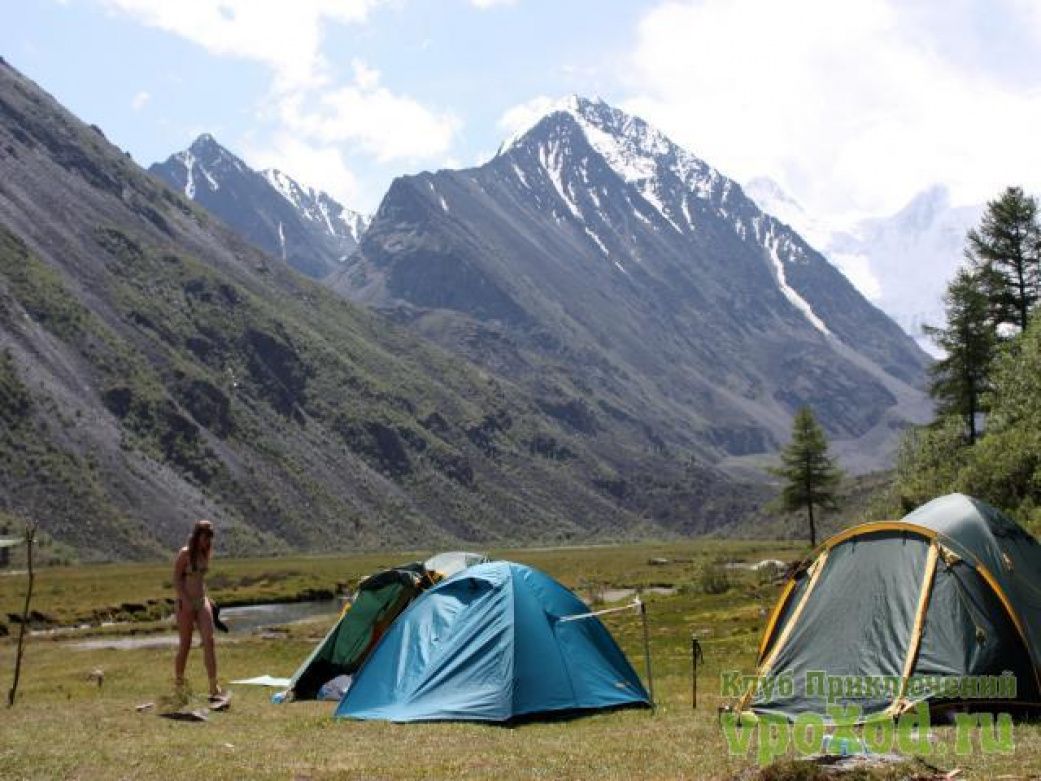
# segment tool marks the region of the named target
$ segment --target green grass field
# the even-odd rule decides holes
[[[675,588],[674,595],[648,595],[657,711],[618,711],[572,720],[504,727],[469,724],[402,725],[332,721],[332,703],[269,704],[270,689],[235,687],[232,708],[203,724],[173,722],[134,708],[145,702],[161,703],[171,695],[172,648],[78,650],[74,639],[33,636],[27,646],[16,707],[0,707],[0,778],[262,778],[327,779],[451,778],[644,779],[757,777],[755,757],[730,757],[717,720],[722,669],[751,671],[765,614],[778,593],[778,586],[750,572],[730,572],[728,584],[718,576],[724,560],[796,559],[806,550],[792,543],[694,542],[569,549],[494,551],[498,555],[538,566],[595,602],[605,589],[659,586]],[[376,554],[342,558],[290,558],[275,560],[214,560],[214,596],[229,603],[261,599],[281,600],[354,583],[364,572],[423,554]],[[164,600],[169,592],[167,566],[127,566],[45,569],[38,575],[36,610],[68,624],[119,607]],[[266,673],[288,677],[325,631],[327,621],[293,624],[287,632],[221,637],[218,650],[222,681]],[[1041,727],[1016,724],[1016,753],[1005,756],[930,756],[931,764],[976,778],[1026,778],[1041,775]],[[636,615],[622,614],[604,618],[637,669],[643,672],[641,629]],[[14,574],[0,576],[0,617],[20,609],[25,579]],[[698,633],[706,655],[699,679],[699,708],[691,709],[690,637]],[[0,640],[0,683],[6,700],[16,646],[10,637]],[[189,661],[189,674],[203,690],[202,657],[196,649]],[[949,727],[934,728],[941,748],[954,745]],[[769,778],[811,778],[788,768]],[[102,687],[88,677],[96,668],[105,671]],[[151,632],[165,625],[145,620],[137,628]],[[128,627],[108,627],[107,632],[126,632]]]

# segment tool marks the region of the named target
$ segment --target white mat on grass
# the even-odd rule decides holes
[[[274,677],[269,675],[261,675],[254,678],[234,680],[230,684],[251,685],[264,686],[269,687],[286,688],[290,685],[291,679]]]

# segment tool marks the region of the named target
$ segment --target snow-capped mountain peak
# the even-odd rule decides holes
[[[789,227],[758,208],[736,183],[639,118],[600,102],[571,96],[510,139],[493,159],[475,168],[420,173],[394,180],[358,253],[329,281],[332,287],[356,299],[399,312],[431,336],[522,379],[551,365],[574,378],[589,400],[613,420],[639,420],[646,431],[658,398],[663,422],[680,409],[706,415],[687,429],[690,447],[701,441],[736,456],[769,451],[788,434],[791,411],[811,403],[833,433],[850,436],[849,452],[858,453],[860,439],[885,447],[902,421],[924,419],[928,399],[917,389],[927,360],[908,337],[857,292],[845,277]],[[568,408],[569,425],[591,425]],[[674,421],[661,426],[683,439]]]
[[[173,154],[164,163],[152,165],[150,171],[222,219],[252,242],[310,276],[321,278],[344,261],[356,249],[370,218],[346,208],[326,193],[303,185],[279,170],[255,171],[207,133],[199,136],[188,149]]]
[[[628,214],[661,230],[672,232],[683,242],[703,228],[722,219],[741,240],[756,245],[763,266],[786,301],[824,337],[836,337],[837,331],[829,326],[820,308],[824,302],[811,302],[807,294],[800,292],[799,274],[790,272],[791,266],[808,264],[812,250],[795,233],[764,213],[741,190],[737,184],[642,119],[599,101],[572,96],[560,102],[527,130],[503,146],[498,157],[508,161],[522,182],[528,182],[522,164],[536,160],[570,216],[620,271],[626,272],[626,259],[610,248],[628,245],[626,222],[608,216],[600,204],[610,187],[591,173],[590,150],[623,184]]]
[[[721,183],[727,181],[721,174],[696,156],[674,143],[658,130],[639,118],[611,106],[599,98],[590,99],[572,95],[557,103],[536,122],[516,133],[500,147],[500,155],[525,142],[526,137],[554,114],[564,113],[574,120],[590,145],[622,180],[635,186],[671,223],[674,218],[663,209],[657,180],[674,175],[694,196],[707,197]]]

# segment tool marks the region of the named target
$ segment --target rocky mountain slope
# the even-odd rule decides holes
[[[929,404],[921,389],[928,358],[898,326],[861,296],[843,275],[788,226],[760,210],[740,186],[639,119],[598,101],[572,98],[503,145],[494,159],[478,168],[401,177],[392,184],[356,254],[327,281],[344,295],[387,311],[445,345],[529,388],[541,405],[576,430],[600,430],[641,442],[649,449],[737,467],[746,461],[758,463],[787,440],[792,413],[801,405],[811,404],[850,469],[867,470],[888,464],[899,428],[929,418]]]
[[[695,531],[736,518],[758,499],[754,490],[737,489],[715,471],[600,432],[599,416],[578,400],[531,399],[526,390],[432,346],[372,313],[352,305],[240,238],[178,189],[169,189],[140,168],[93,127],[81,122],[0,59],[0,477],[0,511],[37,518],[45,532],[88,559],[162,555],[181,542],[195,517],[214,518],[224,552],[270,554],[292,549],[329,551],[393,545],[427,549],[456,542],[558,541]]]
[[[367,224],[365,216],[344,207],[327,194],[301,185],[286,174],[275,169],[255,171],[208,134],[203,134],[187,149],[172,155],[166,161],[150,166],[149,171],[218,217],[252,243],[311,277],[322,278],[338,267],[355,248]]]

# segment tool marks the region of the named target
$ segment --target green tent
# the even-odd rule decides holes
[[[427,576],[422,564],[417,562],[386,570],[368,577],[360,583],[355,598],[326,636],[293,675],[289,688],[294,699],[314,699],[323,683],[340,675],[353,674],[391,623],[421,591]]]
[[[782,715],[790,720],[807,711],[825,715],[827,705],[859,706],[864,717],[884,713],[896,716],[925,700],[933,709],[967,704],[1001,710],[1041,705],[1041,546],[1031,535],[991,506],[959,493],[937,498],[899,521],[866,523],[847,530],[824,542],[787,582],[766,627],[759,649],[758,685],[749,689],[740,706],[746,713]],[[1015,691],[1006,685],[1015,676]],[[777,685],[783,677],[791,687]]]
[[[469,566],[488,561],[484,555],[464,552],[441,553],[425,562],[415,562],[399,566],[371,575],[360,582],[354,599],[325,637],[292,676],[289,688],[292,700],[315,699],[322,685],[338,676],[352,675],[357,671],[389,627],[412,601],[423,591],[441,580]]]

